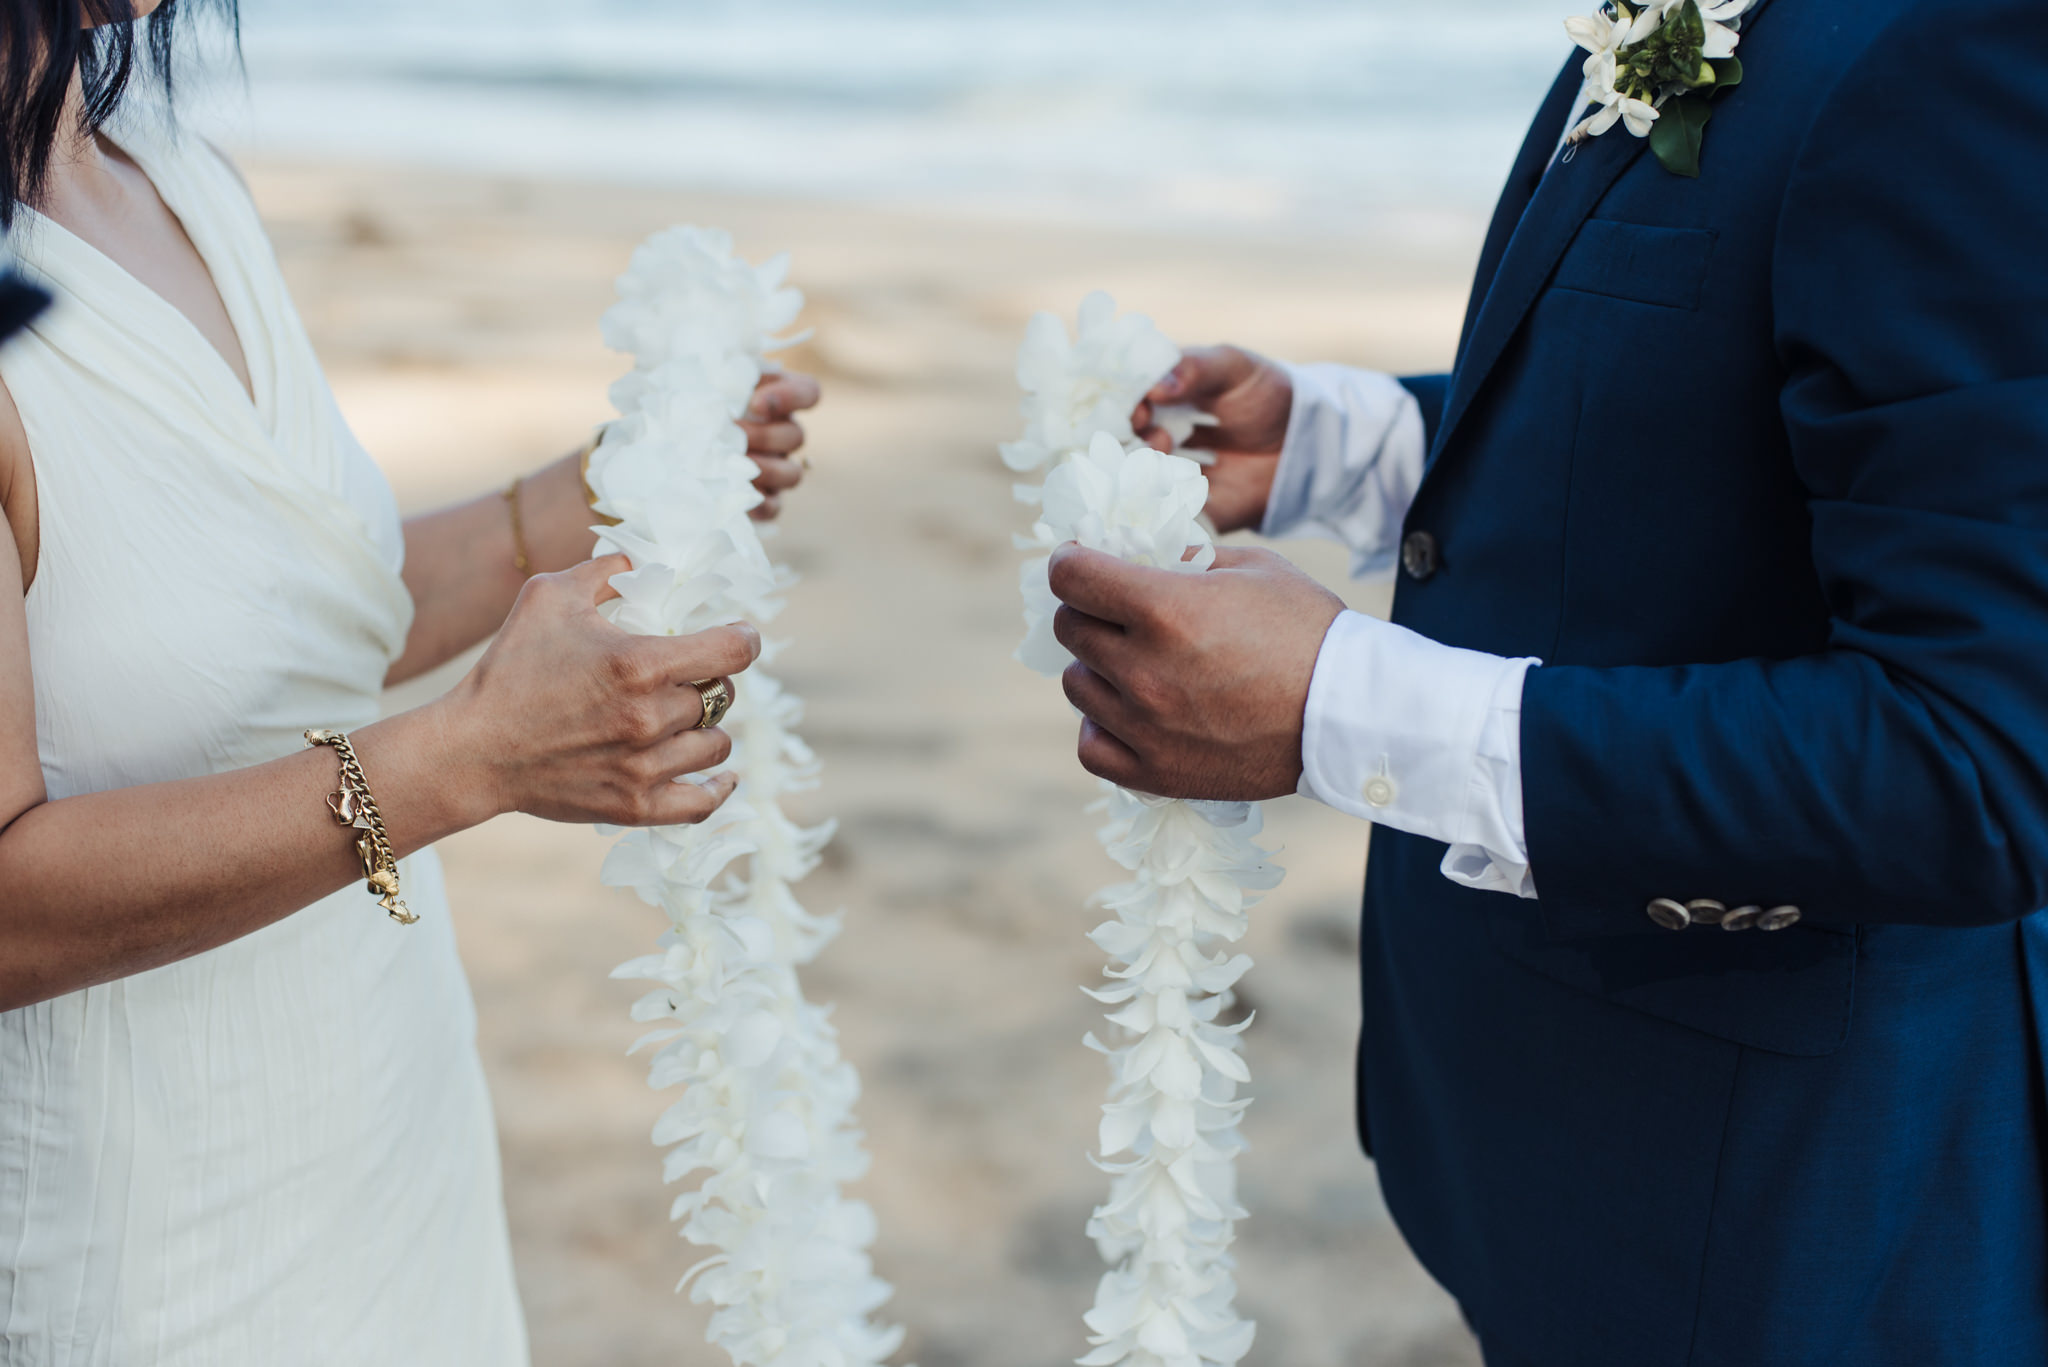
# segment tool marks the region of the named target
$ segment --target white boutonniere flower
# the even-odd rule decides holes
[[[1661,164],[1674,175],[1697,177],[1705,126],[1713,114],[1712,100],[1742,83],[1742,64],[1734,55],[1740,40],[1738,24],[1755,0],[1609,0],[1594,14],[1566,20],[1567,34],[1589,54],[1584,66],[1585,101],[1596,107],[1570,131],[1572,143],[1603,135],[1620,123],[1634,136],[1648,139]]]

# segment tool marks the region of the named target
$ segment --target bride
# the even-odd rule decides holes
[[[339,415],[246,192],[219,154],[152,115],[119,111],[129,75],[168,80],[173,0],[0,0],[0,209],[25,272],[55,298],[48,312],[0,353],[0,1153],[0,1364],[143,1364],[523,1364],[527,1352],[509,1257],[493,1123],[432,841],[513,810],[562,821],[661,824],[703,820],[732,792],[732,778],[672,782],[723,763],[731,747],[713,726],[760,643],[746,625],[670,640],[626,637],[595,611],[622,559],[591,561],[593,519],[575,456],[470,503],[401,523],[388,488]],[[747,425],[767,502],[799,481],[797,412],[817,401],[808,378],[765,381]],[[448,660],[496,631],[498,638],[461,685],[431,706],[378,722],[380,691]]]

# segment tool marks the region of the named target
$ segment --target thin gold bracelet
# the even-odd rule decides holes
[[[341,787],[326,799],[329,808],[339,826],[357,831],[356,850],[361,862],[368,891],[393,920],[407,926],[420,920],[401,899],[397,860],[380,811],[348,735],[339,731],[312,729],[305,732],[307,747],[328,747],[336,751],[341,765]]]
[[[501,495],[509,507],[514,553],[514,566],[522,577],[530,578],[534,571],[525,536],[521,499],[520,495],[524,477],[514,479]]]
[[[607,428],[601,425],[592,437],[579,452],[578,458],[584,496],[593,514],[603,525],[614,526],[621,524],[621,519],[597,510],[598,495],[590,483],[590,471],[592,460],[605,435]]]

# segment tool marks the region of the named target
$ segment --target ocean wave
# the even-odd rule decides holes
[[[1453,8],[1380,0],[1270,0],[1256,8],[1224,0],[1036,1],[1028,6],[960,0],[796,0],[770,5],[725,0],[411,0],[243,0],[248,86],[222,83],[210,111],[218,131],[242,147],[796,194],[1014,204],[1112,217],[1166,203],[1187,224],[1337,223],[1361,213],[1482,205],[1492,195],[1532,107],[1567,52],[1557,9],[1541,0],[1479,0]]]

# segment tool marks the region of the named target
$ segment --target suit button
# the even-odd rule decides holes
[[[1802,918],[1802,911],[1794,906],[1781,906],[1762,913],[1757,922],[1758,928],[1765,931],[1779,931],[1797,925]]]
[[[1726,913],[1720,921],[1720,928],[1725,931],[1741,931],[1750,929],[1756,925],[1762,914],[1763,908],[1752,905],[1736,908]]]
[[[1646,909],[1647,915],[1657,925],[1670,931],[1685,931],[1692,923],[1691,914],[1685,905],[1670,899],[1660,898],[1649,903]]]
[[[1698,899],[1687,904],[1687,910],[1693,923],[1705,926],[1717,926],[1721,924],[1728,910],[1724,903],[1710,899]]]
[[[1415,531],[1406,536],[1401,546],[1401,562],[1406,572],[1417,581],[1424,581],[1432,577],[1440,567],[1439,544],[1433,534],[1426,531]]]

